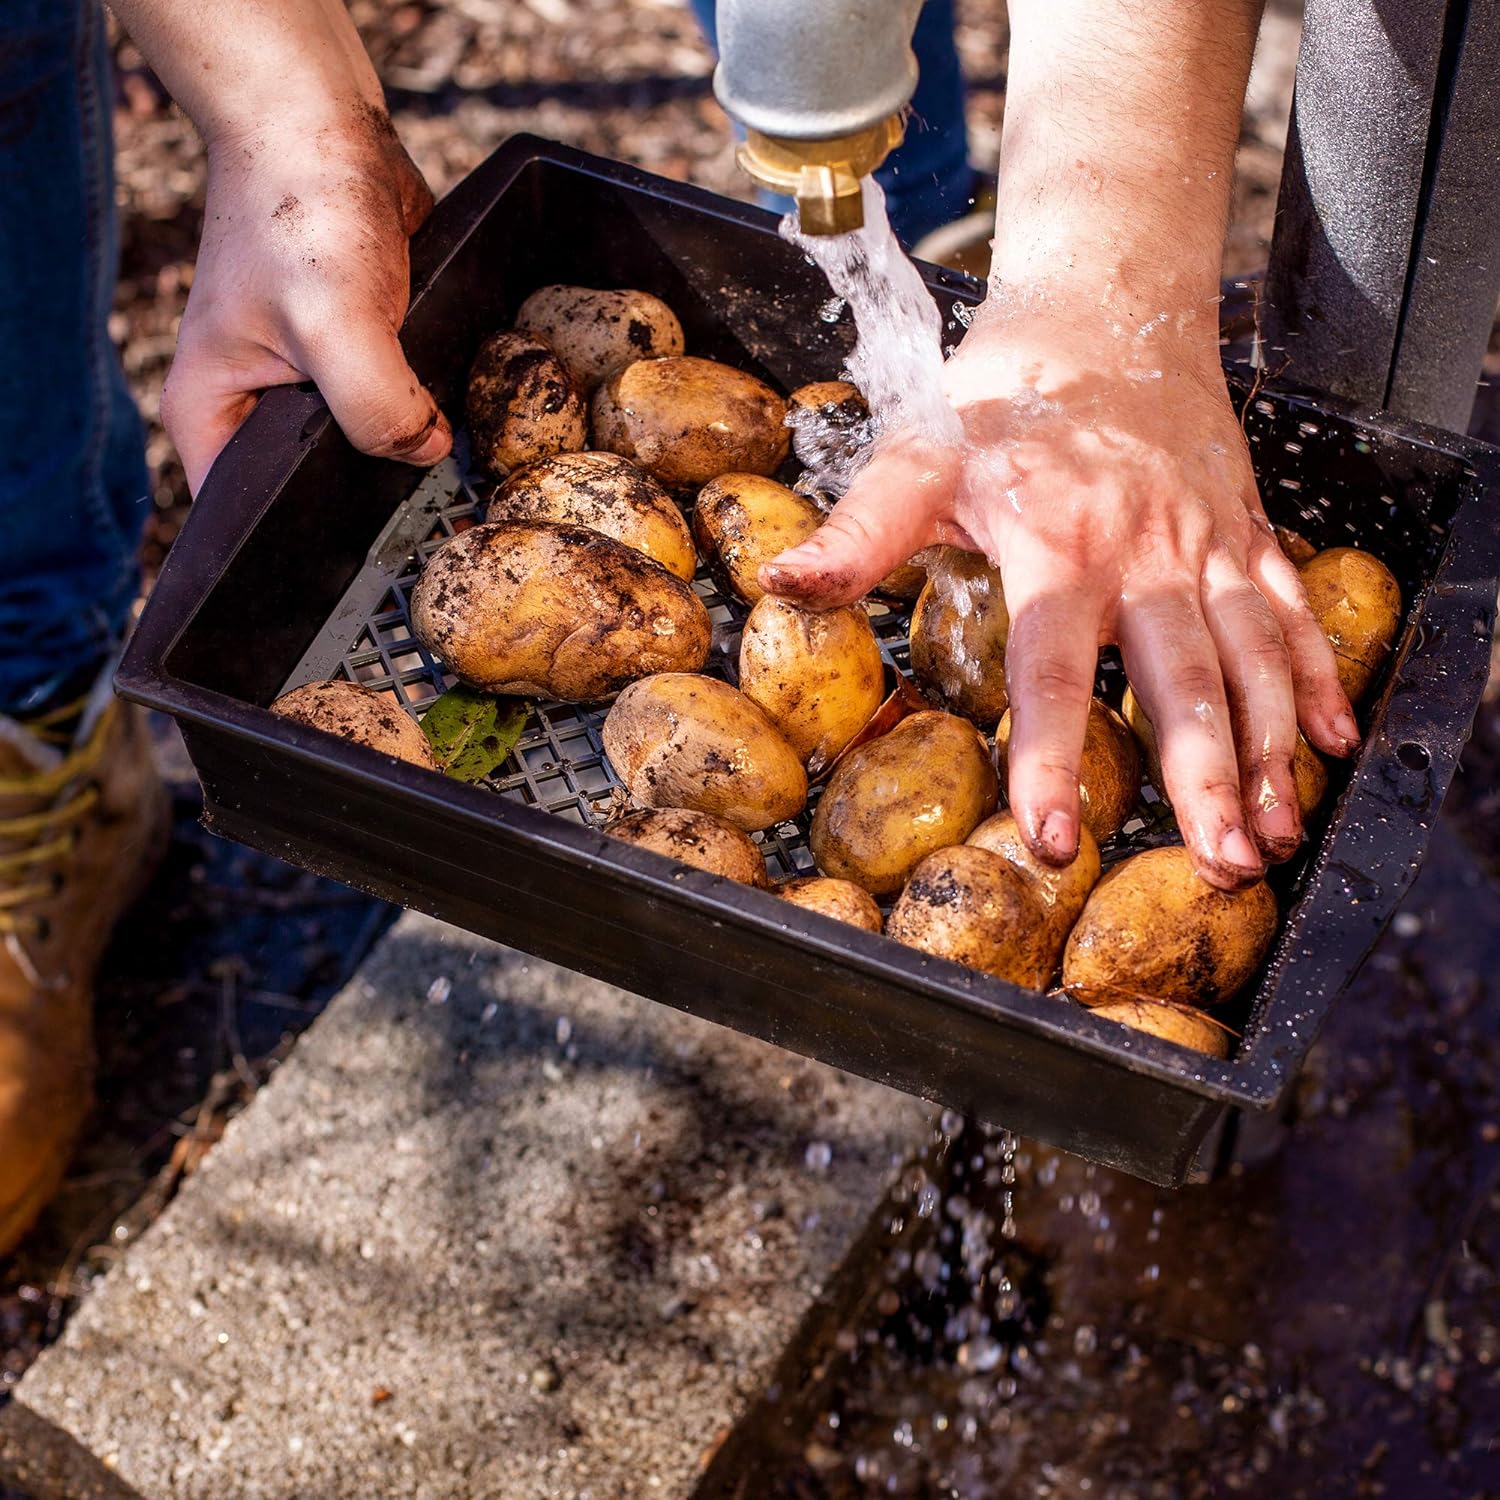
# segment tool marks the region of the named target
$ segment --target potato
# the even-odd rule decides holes
[[[682,808],[659,808],[629,814],[607,825],[604,831],[611,836],[703,870],[763,889],[768,885],[765,861],[759,848],[744,831],[706,813]]]
[[[470,371],[466,407],[473,461],[496,475],[557,453],[584,448],[587,434],[587,408],[559,360],[545,344],[524,334],[504,332],[492,335],[482,343]]]
[[[425,768],[439,769],[428,740],[418,723],[393,700],[371,689],[340,679],[309,683],[280,695],[271,705],[271,712]]]
[[[1234,894],[1219,890],[1197,876],[1183,847],[1150,849],[1125,860],[1106,873],[1094,889],[1067,943],[1063,966],[1064,985],[1122,998],[1170,1000],[1210,1006],[1233,997],[1254,974],[1276,934],[1276,900],[1263,880]]]
[[[605,752],[618,775],[638,801],[651,807],[678,807],[707,812],[749,832],[763,829],[796,815],[807,803],[807,778],[797,754],[757,706],[728,684],[708,677],[668,672],[633,684],[621,693],[606,718],[602,733]]]
[[[1229,1033],[1196,1007],[1171,1004],[1158,1001],[1112,998],[1096,1006],[1089,1006],[1093,1015],[1125,1025],[1199,1052],[1221,1059],[1227,1057],[1231,1038]]]
[[[995,725],[1008,706],[1004,667],[1009,621],[999,573],[980,554],[944,547],[929,571],[929,578],[913,611],[910,635],[910,659],[914,675],[921,688],[945,707],[982,725]]]
[[[1299,532],[1292,528],[1275,524],[1272,529],[1280,549],[1289,560],[1300,567],[1315,555],[1318,549]]]
[[[474,526],[445,544],[429,561],[411,596],[412,625],[416,636],[464,681],[490,692],[535,695],[567,701],[587,701],[608,697],[630,682],[653,672],[696,671],[706,663],[713,633],[706,608],[688,585],[645,555],[591,529],[545,522],[502,522]]]
[[[1080,778],[1081,822],[1100,844],[1121,830],[1139,802],[1142,776],[1141,755],[1127,722],[1101,699],[1092,699],[1086,727]],[[995,741],[997,763],[1003,781],[1008,775],[1008,752],[1012,717],[1008,708],[997,727]]]
[[[1001,856],[979,847],[961,845],[933,851],[918,863],[887,921],[886,935],[905,944],[1029,988],[1044,989],[1053,973],[1057,959],[1045,919],[1021,877]]]
[[[1399,584],[1386,566],[1367,552],[1343,546],[1320,552],[1300,569],[1310,608],[1334,648],[1339,679],[1351,702],[1358,703],[1384,667],[1401,626],[1402,602]]]
[[[796,389],[788,396],[786,422],[791,431],[791,447],[798,460],[828,481],[834,499],[844,491],[865,449],[873,443],[874,434],[868,406],[860,390],[845,380],[809,383]]]
[[[763,710],[814,774],[838,755],[880,707],[884,699],[884,663],[866,612],[858,604],[819,613],[767,594],[754,605],[743,629],[739,657],[739,689]]]
[[[792,878],[774,887],[777,895],[793,904],[874,933],[882,932],[882,919],[880,910],[870,895],[860,887],[848,881],[818,876]]]
[[[488,521],[546,521],[589,527],[645,554],[685,581],[693,580],[698,560],[688,526],[675,502],[659,484],[628,460],[609,453],[581,452],[557,455],[513,471],[490,502],[484,518]]]
[[[919,598],[928,581],[928,570],[919,562],[914,559],[895,568],[873,587],[871,592],[881,597],[910,603]]]
[[[612,373],[637,360],[683,354],[685,343],[681,323],[668,305],[653,295],[638,290],[599,290],[567,285],[549,285],[535,291],[521,304],[515,327],[546,342],[558,356],[578,390],[587,396]]]
[[[816,808],[809,843],[821,873],[853,881],[878,898],[896,895],[906,883],[917,863],[935,850],[960,843],[995,808],[998,791],[996,775],[982,737],[965,719],[930,710],[909,715],[886,734],[848,753],[833,774]]]
[[[1139,745],[1147,779],[1164,801],[1169,801],[1160,760],[1159,746],[1153,726],[1132,689],[1127,687],[1121,704],[1121,716],[1134,734]]]
[[[747,373],[701,358],[679,356],[637,361],[615,374],[594,395],[592,410],[594,445],[633,459],[673,490],[696,488],[727,472],[770,475],[787,456],[790,432],[784,425],[786,402],[766,384]]]
[[[1022,879],[1045,920],[1051,947],[1051,963],[1054,970],[1059,962],[1069,934],[1100,875],[1100,858],[1097,844],[1086,826],[1080,830],[1079,851],[1072,864],[1060,869],[1043,863],[1025,845],[1014,815],[1006,810],[987,818],[968,836],[967,845],[984,849],[1003,857]]]
[[[692,529],[697,542],[732,592],[752,605],[765,595],[757,576],[761,566],[808,538],[823,522],[823,514],[812,500],[771,479],[751,473],[727,473],[702,487],[693,509]]]

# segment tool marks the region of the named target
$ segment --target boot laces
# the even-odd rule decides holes
[[[12,951],[19,936],[45,936],[46,920],[32,908],[57,893],[80,837],[79,822],[97,803],[100,791],[91,776],[101,758],[116,705],[110,703],[86,743],[72,751],[54,768],[17,777],[0,776],[0,801],[13,798],[50,804],[35,812],[0,819],[0,935]],[[67,744],[69,736],[58,727],[76,720],[84,705],[78,702],[59,708],[27,724],[27,729],[45,742]]]

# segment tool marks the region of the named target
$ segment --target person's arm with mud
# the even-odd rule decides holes
[[[452,445],[449,425],[409,367],[396,336],[409,299],[408,237],[431,209],[431,194],[392,131],[377,78],[341,0],[273,0],[217,5],[201,0],[112,0],[120,19],[204,140],[209,163],[205,224],[191,292],[163,399],[163,418],[196,493],[214,459],[266,387],[312,379],[348,437],[361,450],[425,465],[442,459]]]
[[[935,540],[983,550],[1000,567],[1012,620],[1006,663],[1013,717],[1009,796],[1028,846],[1054,864],[1074,857],[1079,829],[1078,771],[1098,646],[1115,642],[1158,735],[1168,789],[1195,866],[1216,885],[1238,887],[1296,848],[1301,827],[1291,769],[1298,720],[1316,749],[1348,755],[1359,735],[1328,646],[1265,520],[1218,356],[1218,280],[1240,115],[1259,12],[1258,0],[1011,0],[1012,45],[990,295],[945,375],[969,439],[963,452],[940,449],[916,434],[893,434],[813,539],[768,565],[762,581],[775,592],[821,606],[856,598],[893,566]]]

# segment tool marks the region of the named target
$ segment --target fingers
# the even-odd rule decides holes
[[[1246,825],[1236,753],[1217,650],[1204,620],[1197,590],[1147,593],[1121,607],[1118,633],[1128,675],[1155,729],[1168,794],[1197,873],[1212,884],[1229,891],[1250,884],[1264,872],[1262,862]]]
[[[1006,649],[1006,673],[1012,723],[1009,750],[1009,801],[1025,844],[1039,859],[1056,866],[1068,865],[1077,854],[1080,822],[1079,783],[1083,749],[1098,656],[1099,605],[1079,580],[1048,579],[1043,570],[1012,567],[1012,576],[1036,575],[1023,592],[1007,587],[1007,593],[1020,593],[1012,609]]]
[[[1267,858],[1280,861],[1292,856],[1301,840],[1301,820],[1291,760],[1296,748],[1297,722],[1288,651],[1269,605],[1224,547],[1213,547],[1206,561],[1202,590],[1204,614],[1219,660],[1238,753],[1243,803],[1259,848]]]
[[[1351,705],[1338,680],[1335,655],[1323,631],[1308,606],[1300,575],[1269,532],[1259,527],[1246,563],[1249,580],[1267,601],[1288,650],[1297,715],[1307,737],[1317,749],[1336,756],[1348,756],[1358,747],[1360,736]]]
[[[823,524],[807,541],[781,554],[759,570],[760,584],[770,592],[816,609],[831,608],[857,600],[891,571],[938,538],[938,522],[950,509],[961,457],[953,452],[934,453],[926,444],[897,440],[879,449]]]
[[[452,430],[447,420],[409,366],[394,329],[374,317],[345,322],[335,337],[308,344],[303,357],[308,376],[316,383],[345,436],[359,450],[373,456],[395,458],[418,466],[430,466],[448,455],[452,445]]]
[[[258,392],[226,385],[185,350],[174,359],[161,396],[162,424],[182,459],[190,492],[196,496],[220,451],[258,403]]]

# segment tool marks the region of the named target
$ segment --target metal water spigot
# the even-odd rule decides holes
[[[922,0],[717,0],[717,26],[720,57],[714,80],[716,96],[729,114],[747,128],[747,138],[738,151],[740,164],[758,184],[796,198],[803,232],[826,235],[859,228],[863,222],[861,179],[873,172],[903,137],[902,114],[915,88],[918,67],[910,42]]]

